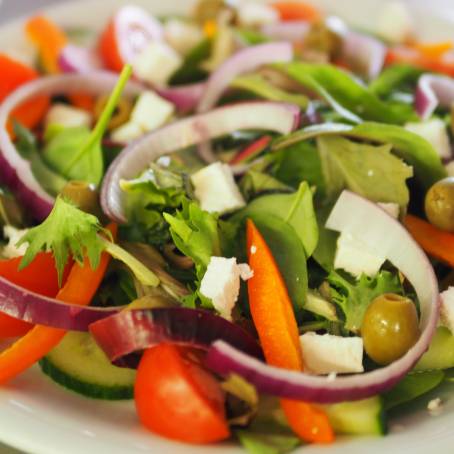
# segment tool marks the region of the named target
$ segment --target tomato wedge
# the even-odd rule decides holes
[[[279,2],[272,3],[271,6],[278,11],[281,21],[288,21],[305,20],[311,22],[315,22],[321,19],[322,15],[321,15],[320,11],[313,6],[307,3],[299,1],[277,1]]]
[[[225,396],[217,381],[190,357],[190,351],[170,344],[162,344],[146,351],[139,365],[135,387],[135,401],[138,414],[141,421],[146,428],[162,436],[187,443],[206,444],[223,440],[230,436],[224,408]]]

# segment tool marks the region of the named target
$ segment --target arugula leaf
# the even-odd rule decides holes
[[[249,170],[243,177],[239,183],[239,187],[246,200],[250,200],[258,195],[268,192],[293,192],[293,189],[270,175],[269,174],[253,170]]]
[[[326,279],[330,286],[332,303],[338,304],[345,316],[345,328],[350,331],[357,333],[361,327],[365,312],[374,298],[385,293],[394,293],[403,294],[403,289],[398,276],[388,271],[382,271],[372,278],[362,275],[356,282],[344,277],[339,272],[332,270]]]
[[[404,377],[400,382],[389,391],[382,395],[384,402],[385,410],[389,410],[403,404],[413,400],[427,393],[435,388],[443,382],[445,375],[443,371],[439,370],[431,370],[429,371],[412,372]]]
[[[369,90],[378,96],[382,97],[390,95],[393,90],[407,84],[416,82],[418,78],[422,73],[421,69],[415,67],[410,65],[402,64],[397,64],[386,68],[382,72],[377,78],[370,83]]]
[[[401,207],[405,208],[409,201],[409,192],[405,181],[413,175],[412,168],[408,166],[399,158],[391,154],[391,145],[383,145],[377,146],[353,142],[340,136],[322,136],[317,139],[328,196],[336,197],[345,187],[375,202],[391,202],[396,203]]]
[[[402,124],[416,117],[412,107],[404,104],[390,104],[381,100],[371,91],[346,72],[332,65],[326,64],[314,64],[299,62],[274,65],[279,69],[309,89],[314,91],[329,103],[337,111],[343,115],[346,119],[355,123],[359,123],[361,119],[370,120],[386,123]]]
[[[252,74],[250,75],[240,76],[231,83],[231,87],[247,91],[261,98],[273,101],[286,102],[296,104],[304,110],[306,109],[309,103],[309,99],[304,95],[291,93],[285,91],[275,86],[269,82],[262,76],[258,74]]]
[[[64,268],[71,255],[77,263],[82,264],[86,255],[89,259],[90,265],[95,270],[99,264],[101,254],[105,247],[97,232],[102,231],[102,227],[96,217],[80,210],[67,200],[59,196],[56,200],[54,207],[46,220],[41,224],[29,230],[19,241],[18,246],[25,243],[30,243],[20,265],[20,270],[32,262],[36,255],[41,251],[52,251],[55,259],[59,282],[61,284]]]
[[[290,134],[277,141],[273,144],[273,149],[278,150],[294,144],[303,141],[324,135],[336,134],[356,139],[360,139],[385,144],[392,144],[394,153],[398,155],[414,168],[415,175],[427,189],[437,181],[447,176],[446,170],[443,166],[440,158],[430,143],[421,137],[399,126],[370,122],[366,122],[354,127],[340,123],[331,123],[311,126],[300,130]]]

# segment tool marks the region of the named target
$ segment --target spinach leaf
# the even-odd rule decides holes
[[[331,203],[317,208],[316,212],[319,231],[319,240],[313,254],[314,259],[324,270],[329,272],[333,269],[338,237],[339,237],[339,233],[326,228],[325,225],[333,206]]]
[[[235,33],[242,43],[243,43],[247,46],[251,46],[265,43],[271,41],[268,37],[257,31],[253,29],[243,28],[235,28]]]
[[[350,331],[357,333],[361,327],[365,312],[374,298],[385,293],[395,293],[402,294],[403,290],[402,285],[399,280],[398,276],[388,271],[382,271],[372,278],[362,275],[359,279],[355,281],[344,276],[336,271],[332,270],[328,276],[327,281],[330,285],[332,302],[338,305],[341,309],[345,316],[345,328]]]
[[[334,198],[346,187],[351,190],[375,202],[385,202],[396,203],[401,207],[405,209],[409,201],[409,192],[405,181],[413,175],[412,169],[397,157],[391,154],[391,145],[383,145],[377,146],[353,142],[340,136],[322,136],[317,139],[327,191],[327,195]]]
[[[383,394],[385,410],[389,410],[403,404],[413,400],[427,393],[435,388],[443,382],[445,375],[443,371],[439,370],[427,371],[413,372],[407,375],[395,386],[389,391]]]
[[[314,64],[299,62],[293,62],[286,64],[279,64],[275,66],[297,81],[323,98],[337,111],[342,114],[344,118],[355,123],[359,123],[361,119],[370,120],[386,123],[402,124],[417,117],[410,105],[392,105],[381,100],[371,91],[346,72],[332,65],[326,64]]]
[[[309,103],[309,99],[305,96],[300,94],[295,94],[287,92],[275,86],[269,82],[262,76],[258,74],[252,74],[250,75],[240,76],[231,83],[231,87],[249,92],[257,96],[268,100],[292,103],[297,105],[302,109],[306,109]]]
[[[378,96],[382,97],[390,95],[392,91],[404,85],[416,82],[422,72],[420,69],[413,66],[402,64],[398,64],[385,68],[377,78],[370,83],[369,88],[370,91]]]
[[[243,177],[239,183],[239,187],[246,200],[250,200],[266,192],[293,192],[292,188],[278,180],[269,174],[253,170],[249,170]]]

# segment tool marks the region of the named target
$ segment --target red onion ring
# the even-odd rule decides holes
[[[426,255],[402,225],[375,204],[349,191],[344,191],[339,198],[328,219],[326,226],[333,230],[347,232],[370,247],[375,248],[400,270],[414,287],[420,304],[421,314],[420,324],[421,334],[416,344],[400,359],[385,367],[361,374],[337,377],[333,380],[318,376],[271,367],[253,358],[222,341],[215,342],[208,352],[207,365],[222,376],[233,372],[240,375],[257,387],[258,391],[287,398],[300,399],[320,403],[331,403],[362,399],[386,391],[394,385],[408,372],[427,349],[436,327],[439,315],[439,295],[437,278]]]
[[[117,81],[118,75],[110,72],[95,72],[87,74],[70,74],[46,77],[35,80],[20,87],[7,97],[0,106],[0,180],[9,187],[21,203],[29,209],[31,214],[39,220],[46,218],[52,209],[54,198],[41,187],[32,172],[30,163],[19,155],[6,129],[9,116],[13,110],[24,102],[35,96],[45,94],[52,95],[79,92],[98,94],[103,94],[112,90]],[[132,96],[138,95],[142,90],[139,84],[129,83],[126,88],[125,93]]]
[[[454,102],[454,79],[446,76],[431,74],[424,74],[419,78],[415,95],[415,108],[417,112],[422,119],[428,119],[439,105],[449,109]]]
[[[175,86],[156,89],[158,94],[174,104],[179,112],[186,113],[195,109],[201,98],[205,89],[205,82],[186,85]]]
[[[59,66],[62,72],[67,73],[84,73],[101,70],[101,62],[94,50],[71,44],[69,44],[64,47],[59,56],[58,61]]]
[[[262,26],[261,31],[262,34],[272,39],[277,40],[289,41],[292,42],[303,41],[310,29],[310,23],[306,21],[300,20],[295,20],[293,21],[289,21],[266,24]]]
[[[114,161],[106,174],[101,190],[101,203],[103,210],[108,217],[117,222],[123,223],[127,221],[123,210],[122,193],[119,183],[121,179],[130,179],[135,177],[154,160],[163,155],[242,129],[271,130],[285,134],[290,132],[299,126],[300,111],[298,107],[292,104],[269,102],[249,102],[225,106],[215,109],[210,112],[185,118],[150,133],[128,146]]]
[[[280,62],[290,62],[293,58],[293,52],[292,45],[287,42],[274,42],[248,47],[241,50],[228,59],[212,73],[207,82],[203,94],[196,110],[201,113],[209,110],[214,107],[222,94],[229,85],[231,81],[240,75],[254,70],[263,65]]]

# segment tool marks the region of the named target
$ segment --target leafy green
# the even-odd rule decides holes
[[[284,63],[275,66],[306,87],[319,95],[348,120],[357,123],[364,119],[387,123],[402,124],[414,118],[415,114],[412,108],[406,105],[399,105],[387,103],[379,99],[373,92],[356,80],[346,72],[332,65],[326,64],[313,64],[300,62]]]
[[[254,29],[248,28],[235,28],[235,33],[242,42],[247,46],[251,46],[265,43],[271,40],[270,39],[258,31]]]
[[[295,104],[299,106],[303,109],[307,108],[309,101],[305,95],[289,93],[275,86],[264,78],[264,77],[258,74],[251,74],[238,77],[231,83],[231,87],[247,91],[261,98],[273,101],[287,102]]]
[[[111,94],[104,109],[95,127],[91,132],[86,128],[82,127],[74,128],[66,128],[56,132],[44,150],[44,155],[46,162],[62,175],[69,179],[84,181],[98,185],[103,177],[104,167],[102,148],[101,141],[110,120],[120,99],[127,82],[132,74],[132,66],[126,65],[123,70],[114,89]]]
[[[70,256],[78,263],[82,264],[86,255],[89,259],[91,267],[95,269],[99,264],[101,254],[105,246],[98,234],[103,229],[96,217],[80,210],[67,200],[59,196],[48,218],[41,224],[29,230],[19,241],[18,245],[30,243],[20,265],[20,270],[32,262],[36,255],[41,251],[52,251],[55,259],[59,282],[61,282],[65,266]]]
[[[417,370],[440,369],[454,368],[454,336],[448,328],[440,326],[437,329],[431,341],[429,348],[416,364],[415,369]]]
[[[337,134],[357,139],[361,139],[386,144],[392,144],[394,153],[398,155],[414,168],[415,175],[422,183],[427,188],[447,175],[446,171],[442,164],[441,160],[434,148],[423,138],[399,126],[370,122],[366,122],[354,127],[340,123],[331,123],[307,127],[293,133],[277,141],[273,146],[273,150],[278,150],[302,141],[323,135]]]
[[[316,211],[319,233],[319,240],[313,254],[314,259],[325,271],[329,271],[333,269],[335,254],[337,246],[337,240],[339,236],[339,233],[325,227],[326,221],[332,209],[332,204],[330,204],[319,207]]]
[[[246,200],[250,200],[255,197],[266,192],[293,192],[293,189],[270,175],[266,173],[253,170],[248,170],[239,183],[239,187]]]
[[[416,82],[422,71],[420,69],[410,65],[400,64],[399,64],[386,67],[377,78],[370,83],[369,88],[370,91],[381,97],[390,95],[391,92],[405,84]]]
[[[363,274],[356,282],[350,279],[333,270],[327,277],[327,281],[330,285],[331,295],[332,302],[338,305],[344,314],[345,318],[345,328],[350,331],[355,332],[359,332],[367,308],[374,298],[385,293],[395,293],[402,294],[403,290],[400,282],[398,276],[388,271],[382,271],[372,278]]]
[[[375,202],[393,202],[402,207],[406,207],[409,201],[409,192],[405,181],[413,175],[412,169],[397,157],[391,154],[391,145],[383,145],[377,146],[354,142],[339,136],[322,136],[317,139],[317,143],[321,158],[328,196],[336,197],[345,187]]]
[[[383,394],[385,410],[389,410],[393,408],[413,400],[427,393],[435,388],[443,382],[445,375],[443,371],[439,370],[432,370],[428,371],[413,372],[404,377],[400,382],[389,391]]]
[[[245,430],[237,430],[236,434],[244,449],[251,454],[284,454],[294,450],[300,444],[300,440],[295,435],[289,434],[275,434],[265,431],[261,433]]]
[[[92,303],[93,306],[124,306],[137,299],[137,293],[134,284],[133,276],[127,269],[118,267],[108,271],[97,292]]]

